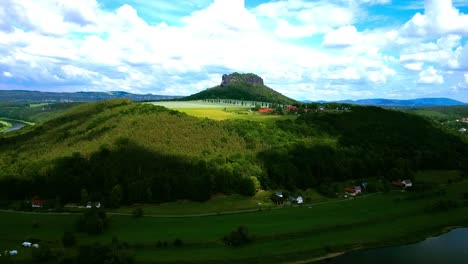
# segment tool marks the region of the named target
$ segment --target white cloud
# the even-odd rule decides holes
[[[458,35],[448,35],[440,38],[433,42],[421,43],[419,42],[407,44],[406,47],[401,49],[400,54],[400,61],[406,65],[413,66],[417,66],[422,63],[427,62],[432,63],[436,63],[442,66],[454,69],[454,68],[458,68],[458,50],[462,38]]]
[[[421,71],[424,65],[424,63],[420,62],[416,62],[414,63],[408,63],[403,65],[405,68],[413,71]]]
[[[13,77],[13,76],[10,72],[6,71],[4,73],[3,71],[3,76],[9,78]]]
[[[234,71],[255,73],[261,75],[269,86],[296,98],[336,99],[340,97],[381,96],[389,85],[400,86],[401,80],[408,82],[421,74],[423,83],[446,81],[448,86],[452,79],[462,80],[468,66],[468,47],[462,34],[442,34],[438,39],[410,38],[402,34],[399,27],[372,28],[365,6],[369,5],[388,4],[389,0],[342,0],[324,1],[288,0],[270,1],[250,9],[245,8],[243,0],[218,0],[204,3],[203,8],[193,12],[186,12],[187,16],[164,22],[155,23],[142,14],[142,7],[135,4],[140,0],[109,10],[103,9],[96,0],[71,0],[67,1],[45,0],[37,1],[3,0],[0,10],[0,74],[7,69],[13,76],[4,79],[0,86],[15,80],[17,85],[42,84],[60,89],[89,90],[125,90],[137,92],[187,95],[218,84],[222,74]],[[439,69],[447,75],[447,69],[454,71],[453,77],[444,79],[441,73],[433,68]],[[41,17],[48,17],[43,21],[35,22]],[[436,72],[430,80],[431,69]]]
[[[426,69],[420,72],[419,77],[418,83],[423,84],[443,84],[444,82],[444,77],[432,66],[431,66]]]
[[[402,28],[402,34],[411,37],[425,37],[440,36],[446,34],[458,34],[468,36],[468,15],[462,13],[454,7],[451,0],[425,0],[425,14],[416,13],[411,20],[406,23]]]
[[[286,38],[300,38],[312,36],[321,33],[325,33],[335,28],[351,24],[355,19],[355,11],[348,7],[343,7],[339,4],[335,4],[324,1],[318,1],[316,2],[300,0],[282,0],[274,2],[270,2],[262,4],[252,10],[253,14],[260,18],[266,18],[276,23],[276,28],[274,31],[279,37]]]
[[[348,26],[341,27],[333,31],[332,31],[325,35],[322,45],[326,47],[344,47],[351,46],[357,44],[360,40],[360,36],[355,27],[350,25],[346,25]]]
[[[465,73],[464,76],[464,80],[465,84],[468,84],[468,73]]]

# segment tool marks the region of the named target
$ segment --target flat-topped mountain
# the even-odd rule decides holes
[[[284,104],[292,104],[296,102],[294,99],[289,98],[278,92],[264,85],[263,78],[251,73],[244,74],[236,73],[231,74],[222,76],[222,80],[220,85],[210,88],[198,93],[183,98],[180,100],[192,100],[215,99],[232,99],[250,101],[268,102]]]

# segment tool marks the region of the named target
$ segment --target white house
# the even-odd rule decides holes
[[[402,183],[404,187],[405,188],[412,187],[412,181],[408,179],[403,181],[402,182]]]
[[[18,254],[18,251],[16,250],[10,250],[9,253],[10,256],[13,256]]]
[[[35,248],[39,248],[39,244],[32,244],[32,247]]]
[[[303,204],[303,197],[302,196],[298,196],[296,200],[297,202],[297,204]]]
[[[32,243],[30,242],[23,242],[22,245],[24,247],[31,247]]]
[[[467,130],[466,128],[463,128],[459,129],[459,132],[465,133]]]

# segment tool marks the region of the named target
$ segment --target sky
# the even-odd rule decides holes
[[[299,100],[331,100],[377,98],[409,99],[424,97],[446,97],[468,102],[468,0],[244,0],[38,0],[0,0],[0,90],[26,90],[72,92],[79,91],[121,91],[170,95],[189,95],[217,85],[221,82],[221,75],[234,72],[254,73],[262,77],[266,85],[292,98]]]

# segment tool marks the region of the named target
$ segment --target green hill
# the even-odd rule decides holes
[[[108,205],[139,202],[161,202],[181,199],[204,200],[217,193],[238,193],[246,195],[254,194],[256,188],[284,188],[290,190],[316,188],[327,194],[331,182],[377,177],[384,177],[389,180],[411,177],[415,171],[431,169],[446,170],[467,170],[468,144],[461,138],[440,129],[430,121],[415,115],[373,107],[352,106],[352,111],[308,112],[293,120],[264,123],[241,120],[216,121],[192,117],[182,113],[154,105],[133,103],[122,99],[93,103],[85,103],[68,110],[60,116],[23,132],[14,133],[0,138],[0,200],[13,200],[36,196],[51,198],[59,197],[63,202],[79,202],[83,191]]]
[[[244,74],[235,73],[228,75],[224,75],[221,85],[208,89],[181,99],[189,101],[192,100],[215,99],[227,99],[251,101],[266,102],[285,104],[292,104],[297,102],[268,87],[263,84],[263,80],[259,77],[253,74]]]

